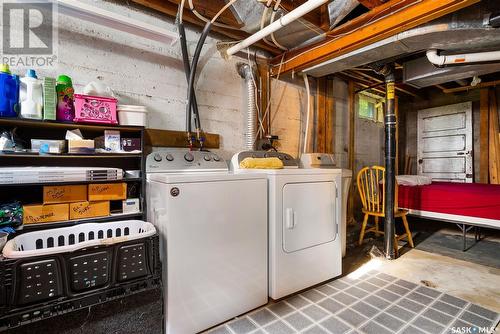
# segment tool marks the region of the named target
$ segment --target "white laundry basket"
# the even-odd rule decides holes
[[[99,223],[87,223],[69,227],[49,229],[26,233],[18,236],[7,242],[3,250],[4,257],[9,258],[21,258],[69,252],[84,248],[102,245],[109,245],[121,242],[153,236],[156,232],[155,227],[150,223],[139,220],[128,220],[122,221]]]

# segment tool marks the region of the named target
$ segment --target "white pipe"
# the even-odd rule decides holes
[[[157,26],[122,15],[116,13],[93,5],[74,0],[57,0],[59,13],[71,16],[118,30],[156,41],[159,41],[171,45],[178,39],[177,33],[168,30]]]
[[[231,47],[226,51],[228,56],[231,56],[245,48],[252,45],[258,41],[292,22],[296,20],[315,9],[328,2],[328,0],[309,0],[298,7],[271,24],[270,24],[263,29],[258,31],[244,40],[237,44]]]
[[[310,92],[310,88],[307,74],[303,73],[303,77],[305,85],[307,98],[306,117],[305,133],[304,137],[304,141],[303,154],[307,153],[308,139],[309,130],[310,116],[310,107],[311,103],[310,98],[311,97]]]
[[[451,55],[444,55],[442,56],[438,55],[438,51],[434,49],[426,51],[427,59],[433,64],[438,66],[463,64],[468,63],[489,62],[496,61],[500,62],[500,51],[483,52],[479,53],[474,53]]]

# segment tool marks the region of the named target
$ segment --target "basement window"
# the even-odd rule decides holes
[[[363,94],[359,94],[358,103],[358,117],[361,118],[371,120],[375,122],[383,122],[383,100],[378,100],[370,96]]]

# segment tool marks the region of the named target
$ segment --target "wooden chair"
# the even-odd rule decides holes
[[[359,238],[359,244],[362,244],[365,233],[374,232],[376,236],[382,235],[385,233],[379,229],[379,217],[385,217],[384,209],[385,201],[385,168],[380,166],[374,166],[370,167],[366,167],[360,170],[357,176],[357,184],[363,207],[364,218]],[[397,184],[396,187],[396,195],[394,212],[395,214],[395,218],[401,218],[403,222],[404,228],[406,233],[400,236],[396,235],[395,238],[395,248],[397,254],[397,242],[403,238],[407,238],[409,244],[413,249],[414,245],[406,216],[408,212],[398,208],[398,199]],[[373,227],[366,229],[367,222],[370,216],[373,216],[375,223]]]

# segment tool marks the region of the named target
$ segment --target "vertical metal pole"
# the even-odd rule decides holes
[[[389,64],[384,67],[384,72],[386,87],[386,111],[384,119],[385,127],[385,163],[386,173],[385,180],[386,184],[385,205],[384,211],[385,215],[384,237],[385,255],[387,259],[394,259],[395,257],[395,236],[395,219],[394,215],[395,197],[395,169],[396,147],[396,131],[397,121],[395,113],[395,86],[394,68],[392,64]]]

